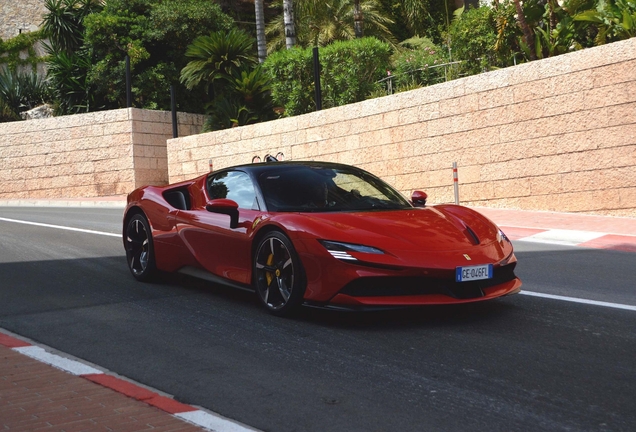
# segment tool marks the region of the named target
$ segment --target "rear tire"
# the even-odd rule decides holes
[[[124,241],[128,266],[133,276],[140,281],[150,281],[157,272],[155,263],[154,248],[152,236],[152,232],[146,217],[140,214],[134,214],[127,222]]]
[[[306,286],[303,270],[298,256],[290,240],[282,233],[278,231],[271,231],[260,240],[257,246],[253,261],[254,286],[259,299],[269,312],[277,316],[285,316],[298,308],[302,302]]]

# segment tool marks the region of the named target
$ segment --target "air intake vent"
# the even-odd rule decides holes
[[[464,232],[467,238],[469,238],[473,243],[473,244],[477,245],[480,243],[480,239],[479,238],[475,233],[469,226],[465,226],[466,230],[465,228]]]

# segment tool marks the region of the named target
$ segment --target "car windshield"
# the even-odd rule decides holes
[[[273,166],[259,175],[258,181],[267,206],[270,211],[288,212],[325,212],[348,211],[391,210],[408,208],[412,206],[400,194],[378,178],[362,170],[351,167],[341,166],[333,166],[296,165],[292,166]]]

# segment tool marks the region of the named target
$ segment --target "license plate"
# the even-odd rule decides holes
[[[462,282],[478,280],[489,279],[493,277],[493,264],[486,264],[484,265],[473,266],[457,267],[456,270],[456,282]]]

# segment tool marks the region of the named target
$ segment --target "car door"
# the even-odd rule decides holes
[[[200,206],[189,211],[178,211],[177,220],[179,234],[198,262],[204,269],[220,277],[244,284],[250,284],[251,266],[251,236],[255,219],[261,214],[260,207],[253,181],[247,173],[239,170],[229,170],[212,174],[208,177],[204,188],[206,197],[210,200],[225,198],[235,201],[239,207],[239,219],[237,228],[230,228],[230,216],[223,214],[211,212]]]

